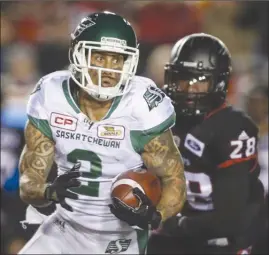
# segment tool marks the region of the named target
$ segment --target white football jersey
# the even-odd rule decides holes
[[[135,76],[131,83],[131,90],[123,96],[115,98],[109,111],[102,120],[95,122],[91,121],[87,116],[80,111],[77,101],[77,86],[69,82],[70,75],[69,71],[58,71],[43,77],[38,83],[35,89],[30,96],[27,112],[30,121],[44,134],[55,142],[55,161],[58,167],[58,175],[62,174],[72,168],[76,162],[82,162],[79,170],[82,174],[80,187],[69,189],[79,195],[79,200],[66,199],[67,204],[71,205],[74,211],[70,212],[60,206],[62,216],[89,229],[105,231],[116,230],[123,231],[130,230],[130,226],[114,217],[107,205],[111,203],[110,192],[112,181],[117,175],[130,169],[137,168],[143,164],[141,156],[144,145],[152,139],[173,126],[175,122],[175,112],[170,100],[155,84],[151,79]]]

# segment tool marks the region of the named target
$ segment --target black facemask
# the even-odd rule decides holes
[[[165,83],[164,90],[166,94],[170,97],[173,102],[175,109],[177,115],[192,116],[203,116],[219,106],[224,102],[225,98],[225,94],[221,92],[214,91],[214,84],[219,81],[214,80],[214,75],[206,72],[202,73],[198,72],[182,70],[174,69],[170,67],[165,69]],[[187,82],[190,87],[191,86],[198,82],[208,82],[209,86],[207,92],[191,92],[184,90],[178,85],[180,80],[181,81]]]

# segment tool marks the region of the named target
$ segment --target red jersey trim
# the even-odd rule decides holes
[[[257,158],[257,154],[255,154],[248,157],[244,158],[242,158],[228,160],[218,165],[218,168],[226,168],[235,164],[247,161],[253,159]],[[254,167],[256,167],[257,163],[257,161],[255,165]],[[253,171],[253,169],[250,170]]]

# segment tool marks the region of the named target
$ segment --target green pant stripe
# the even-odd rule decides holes
[[[138,245],[139,250],[139,254],[141,255],[145,254],[148,241],[149,235],[149,231],[147,230],[140,230],[136,229]]]

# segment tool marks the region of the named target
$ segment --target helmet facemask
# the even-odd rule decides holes
[[[137,48],[131,47],[126,46],[126,41],[115,38],[107,38],[103,37],[101,42],[87,41],[80,41],[75,45],[73,49],[69,54],[71,65],[70,64],[71,71],[71,75],[75,83],[86,91],[90,95],[97,100],[102,101],[110,100],[115,97],[123,95],[130,90],[130,81],[135,75],[138,63],[139,55],[139,51]],[[91,62],[91,58],[93,51],[114,53],[122,54],[124,57],[124,64],[122,70],[110,69],[92,65]],[[115,86],[111,87],[106,87],[102,86],[102,72],[106,72],[119,74],[120,76],[119,80]],[[94,83],[89,72],[91,70],[96,70],[98,75],[98,84],[94,84]]]

